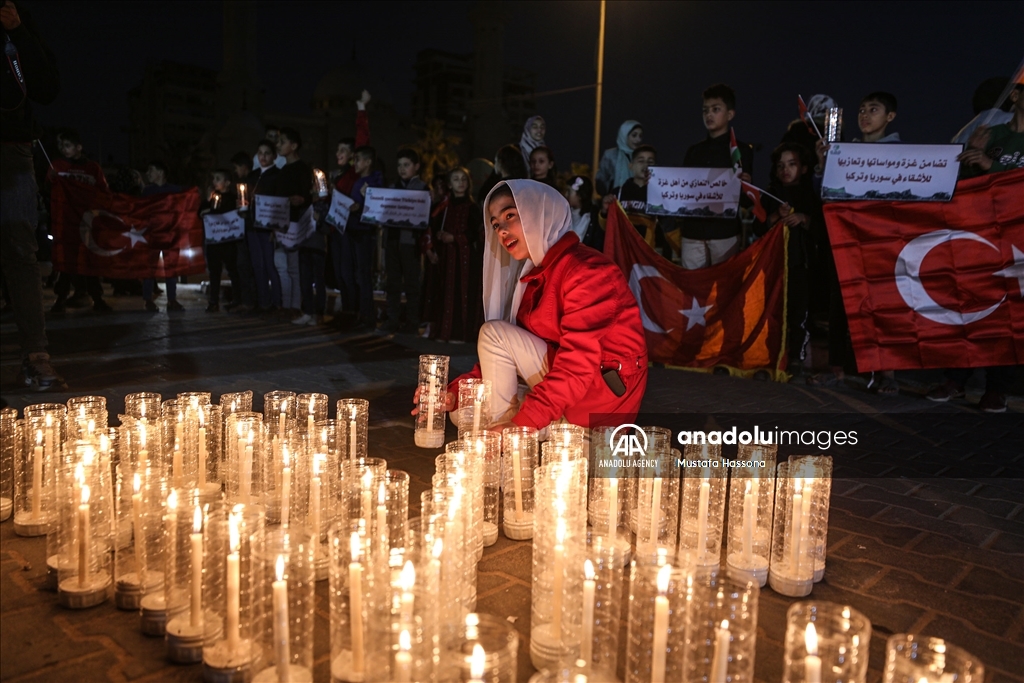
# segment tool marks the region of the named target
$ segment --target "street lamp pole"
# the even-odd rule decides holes
[[[606,0],[600,0],[600,16],[597,59],[597,71],[595,117],[591,176],[596,179],[598,169],[600,150],[600,138],[602,103],[605,24],[606,12]]]

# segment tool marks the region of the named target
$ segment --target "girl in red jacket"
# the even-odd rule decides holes
[[[563,417],[571,423],[588,427],[631,423],[639,409],[647,381],[647,351],[638,306],[620,269],[600,252],[582,245],[572,229],[571,209],[556,189],[532,180],[506,180],[496,186],[484,201],[485,248],[483,274],[485,322],[480,331],[478,350],[480,361],[472,371],[449,384],[447,409],[455,410],[458,380],[474,376],[492,380],[491,431],[518,425],[541,429]],[[520,378],[530,387],[523,400],[518,393]]]

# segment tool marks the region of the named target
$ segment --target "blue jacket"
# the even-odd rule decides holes
[[[361,206],[366,202],[362,192],[363,187],[383,187],[384,184],[382,172],[375,171],[365,177],[359,177],[355,182],[349,195],[353,200]],[[356,229],[367,230],[374,228],[370,225],[365,225],[361,223],[362,210],[350,212],[346,230]]]

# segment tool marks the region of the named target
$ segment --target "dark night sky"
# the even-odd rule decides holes
[[[645,141],[657,145],[661,164],[679,164],[687,147],[705,135],[700,117],[700,90],[721,80],[737,89],[738,105],[734,126],[740,139],[762,144],[755,176],[765,179],[767,155],[796,114],[795,94],[829,93],[847,110],[847,131],[860,97],[871,90],[888,90],[899,96],[900,110],[894,128],[909,142],[946,142],[972,115],[970,100],[977,83],[990,76],[1011,74],[1021,59],[1020,27],[1024,25],[1024,2],[609,2],[601,149],[612,146],[619,123],[631,117],[645,125]],[[64,88],[55,104],[36,110],[44,124],[78,126],[90,152],[127,161],[127,91],[141,80],[146,61],[175,60],[220,69],[222,10],[221,2],[27,2],[45,38],[57,55]],[[260,0],[258,67],[269,111],[306,112],[316,82],[331,66],[348,61],[354,48],[359,62],[370,66],[386,84],[400,114],[408,114],[416,52],[427,47],[465,53],[473,49],[467,2],[387,3],[272,2]],[[513,17],[505,30],[505,62],[537,71],[540,92],[594,82],[598,3],[578,0],[563,2],[508,2]],[[537,109],[548,121],[548,142],[560,160],[590,161],[593,119],[593,91],[540,98]]]

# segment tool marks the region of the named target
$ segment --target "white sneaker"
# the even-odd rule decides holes
[[[292,324],[297,325],[308,325],[312,320],[315,325],[315,319],[311,316],[307,314],[303,314],[302,316],[291,321]]]

